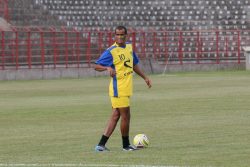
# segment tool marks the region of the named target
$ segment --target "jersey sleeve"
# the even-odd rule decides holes
[[[139,63],[139,59],[134,51],[133,52],[133,64],[134,66],[138,64]]]
[[[106,51],[102,53],[102,54],[99,58],[95,63],[103,66],[111,66],[113,63],[113,58],[110,52],[111,51],[106,50]]]

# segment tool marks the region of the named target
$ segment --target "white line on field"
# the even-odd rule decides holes
[[[72,163],[63,163],[59,164],[59,163],[42,164],[36,163],[32,164],[20,163],[0,163],[0,167],[193,167],[191,166],[184,166],[168,165],[164,166],[166,165],[127,165],[109,164],[94,164]],[[200,166],[196,166],[194,167],[198,167]],[[204,167],[206,166],[201,166]],[[210,165],[209,167],[211,167]]]
[[[164,76],[167,77],[176,77],[178,75],[170,74],[158,74],[155,76],[160,77]]]

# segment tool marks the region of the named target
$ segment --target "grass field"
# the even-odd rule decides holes
[[[98,142],[111,111],[109,99],[107,93],[109,79],[105,77],[77,79],[19,81],[0,81],[0,166],[78,166],[135,167],[169,166],[182,167],[250,167],[250,72],[240,71],[230,71],[226,72],[173,73],[164,75],[152,75],[153,88],[147,89],[145,83],[140,78],[135,77],[134,95],[132,99],[132,114],[130,138],[139,133],[145,133],[150,139],[150,148],[132,152],[123,152],[121,148],[121,138],[118,126],[106,146],[112,150],[107,153],[94,153],[94,147]]]

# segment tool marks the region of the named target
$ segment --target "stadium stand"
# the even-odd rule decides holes
[[[19,26],[29,25],[30,26],[43,26],[47,25],[54,26],[72,26],[81,29],[85,28],[92,29],[105,30],[118,25],[123,24],[137,29],[141,29],[145,30],[149,29],[160,30],[195,30],[199,29],[203,30],[218,29],[245,29],[249,28],[249,23],[247,16],[249,15],[250,5],[248,0],[224,0],[220,1],[216,0],[186,0],[182,1],[178,0],[160,0],[156,1],[150,0],[137,0],[133,1],[129,0],[114,1],[110,0],[98,0],[96,1],[86,0],[9,0],[8,3],[11,10],[10,22],[14,25]]]
[[[9,20],[10,24],[14,26],[63,26],[66,24],[63,21],[58,19],[58,16],[54,15],[51,15],[47,9],[42,6],[37,4],[34,0],[8,0],[8,4],[10,13]]]
[[[249,21],[248,17],[250,10],[250,5],[248,0],[211,0],[186,0],[182,1],[178,0],[160,0],[156,1],[150,0],[122,0],[118,1],[108,0],[97,0],[95,1],[89,0],[9,0],[8,2],[11,13],[10,18],[10,24],[17,26],[66,26],[75,27],[79,30],[85,29],[92,30],[108,30],[112,27],[123,24],[134,29],[147,30],[182,30],[186,31],[195,30],[203,30],[220,29],[224,30],[241,29],[249,29]]]
[[[2,68],[8,65],[18,69],[22,65],[28,65],[29,68],[40,63],[42,69],[45,65],[54,67],[60,62],[66,63],[65,67],[70,67],[70,64],[76,64],[80,68],[79,64],[89,61],[93,62],[100,53],[108,46],[112,43],[112,37],[110,32],[116,25],[124,25],[130,29],[130,39],[133,43],[135,49],[141,58],[152,58],[167,64],[200,63],[217,63],[229,62],[240,63],[245,59],[240,46],[249,44],[250,35],[249,26],[250,4],[249,0],[142,0],[120,0],[118,1],[110,0],[9,0],[0,0],[0,7],[2,2],[8,2],[9,13],[8,20],[12,27],[12,32],[2,32],[0,36],[2,40],[6,40],[2,45],[2,56],[1,60]],[[78,57],[78,53],[84,53],[81,57]],[[18,53],[19,59],[15,58]],[[22,54],[24,58],[20,58]]]
[[[245,29],[249,28],[249,24],[247,18],[249,11],[249,0],[226,0],[219,1],[217,0],[186,0],[182,1],[178,0],[160,0],[156,1],[150,0],[140,0],[131,1],[123,0],[119,1],[105,0],[101,1],[81,0],[36,0],[35,5],[41,6],[52,14],[57,16],[62,20],[63,20],[70,26],[75,26],[80,29],[85,28],[104,30],[108,29],[111,27],[121,24],[125,24],[137,29],[172,30],[195,30],[200,29],[204,30],[209,29]]]

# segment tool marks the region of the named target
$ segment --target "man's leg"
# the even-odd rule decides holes
[[[105,136],[110,137],[112,134],[116,126],[118,121],[119,121],[120,115],[120,113],[117,109],[113,108],[112,110],[112,114],[105,130],[104,133]]]
[[[130,120],[130,107],[126,107],[122,108],[118,108],[118,110],[121,116],[121,121],[120,128],[122,136],[129,136]]]
[[[118,110],[113,108],[112,110],[112,114],[108,122],[103,135],[102,136],[100,141],[98,145],[101,146],[105,146],[106,143],[109,138],[113,132],[116,126],[118,121],[119,121],[120,115],[121,114],[117,111]]]
[[[131,149],[130,146],[129,137],[130,121],[130,107],[125,107],[123,108],[119,108],[118,110],[120,113],[121,117],[121,121],[120,128],[122,136],[123,146],[124,149]]]

